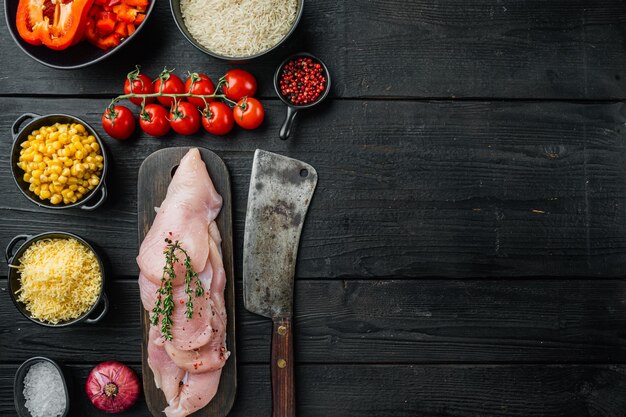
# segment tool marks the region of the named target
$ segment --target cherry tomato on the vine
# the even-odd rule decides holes
[[[261,103],[257,99],[249,97],[251,98],[244,98],[238,102],[236,106],[233,109],[233,114],[235,122],[244,129],[256,129],[263,121],[265,112]]]
[[[128,74],[124,84],[124,93],[129,94],[133,93],[138,94],[151,94],[155,91],[151,80],[147,75],[140,73],[139,66],[138,68]],[[129,100],[134,104],[141,105],[144,99],[140,98],[130,98]],[[146,104],[152,103],[156,100],[153,98],[146,98],[145,100]]]
[[[128,139],[133,134],[135,127],[135,119],[132,112],[126,107],[117,105],[112,108],[107,108],[102,117],[102,126],[108,135],[115,139],[122,140]]]
[[[170,70],[165,69],[154,82],[154,92],[156,93],[160,92],[168,94],[183,94],[185,91],[185,86],[181,79]],[[169,107],[174,103],[174,98],[168,97],[157,97],[158,101],[164,106]]]
[[[209,77],[203,74],[196,73],[192,73],[185,83],[185,92],[191,93],[197,95],[212,95],[215,91],[215,85]],[[187,100],[198,108],[203,109],[207,106],[202,98],[188,97]],[[206,98],[206,102],[211,102],[215,100],[212,98]]]
[[[182,135],[191,135],[198,131],[201,121],[201,117],[197,108],[192,104],[188,102],[179,102],[175,108],[173,106],[170,112],[169,117],[171,126],[174,131]]]
[[[230,99],[234,101],[238,101],[245,97],[252,97],[256,93],[257,87],[257,83],[255,77],[247,71],[239,69],[231,69],[224,76],[225,83],[222,88],[223,93]]]
[[[169,113],[165,108],[157,104],[150,104],[145,106],[144,110],[139,117],[139,124],[142,130],[149,135],[156,137],[162,136],[166,134],[170,131],[170,124],[168,118]]]
[[[216,135],[224,135],[230,132],[234,125],[234,120],[232,111],[227,105],[221,102],[210,102],[208,109],[203,110],[202,125],[207,132]]]

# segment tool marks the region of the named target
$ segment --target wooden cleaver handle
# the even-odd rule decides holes
[[[272,351],[271,358],[272,400],[272,417],[295,417],[295,391],[293,342],[292,321],[291,317],[287,318],[277,318],[273,319]]]

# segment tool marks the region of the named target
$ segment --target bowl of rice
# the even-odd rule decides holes
[[[304,0],[170,0],[171,10],[178,28],[188,41],[202,52],[217,58],[233,62],[241,62],[256,58],[266,54],[282,44],[294,31],[302,16]]]
[[[81,322],[92,324],[99,322],[107,313],[109,305],[104,289],[105,271],[104,264],[92,246],[82,238],[72,233],[56,231],[39,234],[34,236],[26,235],[19,235],[13,238],[5,250],[5,255],[9,268],[8,281],[11,298],[20,313],[33,322],[46,327],[62,327]]]

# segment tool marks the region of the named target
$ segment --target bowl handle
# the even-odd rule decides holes
[[[104,304],[102,312],[95,318],[87,318],[84,323],[93,324],[97,323],[102,320],[107,313],[109,309],[109,303],[107,295],[103,291],[103,295],[102,300]]]
[[[27,240],[31,238],[33,236],[23,234],[22,235],[18,235],[13,238],[7,246],[5,252],[5,257],[8,264],[11,264],[14,256],[14,254],[13,250],[17,243],[22,240],[26,241]]]
[[[287,114],[285,120],[282,125],[279,132],[279,136],[281,140],[285,140],[289,138],[292,128],[294,120],[297,114],[297,110],[290,106],[287,106]]]
[[[94,204],[90,206],[85,204],[80,207],[81,209],[89,211],[94,210],[103,204],[107,197],[107,188],[105,183],[103,181],[101,188],[100,187],[101,196],[98,201]]]
[[[23,123],[25,121],[29,119],[33,119],[33,120],[41,117],[40,115],[33,113],[24,113],[16,119],[11,128],[12,137],[14,142],[16,140],[20,131],[20,127]]]

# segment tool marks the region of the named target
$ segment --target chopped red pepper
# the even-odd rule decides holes
[[[115,27],[115,33],[119,35],[122,39],[128,37],[128,31],[127,24],[123,22],[117,22],[116,26]]]
[[[86,37],[89,42],[102,49],[107,49],[119,45],[122,40],[132,35],[136,30],[137,26],[143,22],[145,18],[144,12],[147,10],[148,0],[96,0],[89,13],[89,21],[91,22],[87,28]]]
[[[116,15],[112,12],[103,12],[99,14],[99,18],[96,22],[96,27],[98,34],[102,37],[106,36],[113,32],[116,28],[117,22]]]

